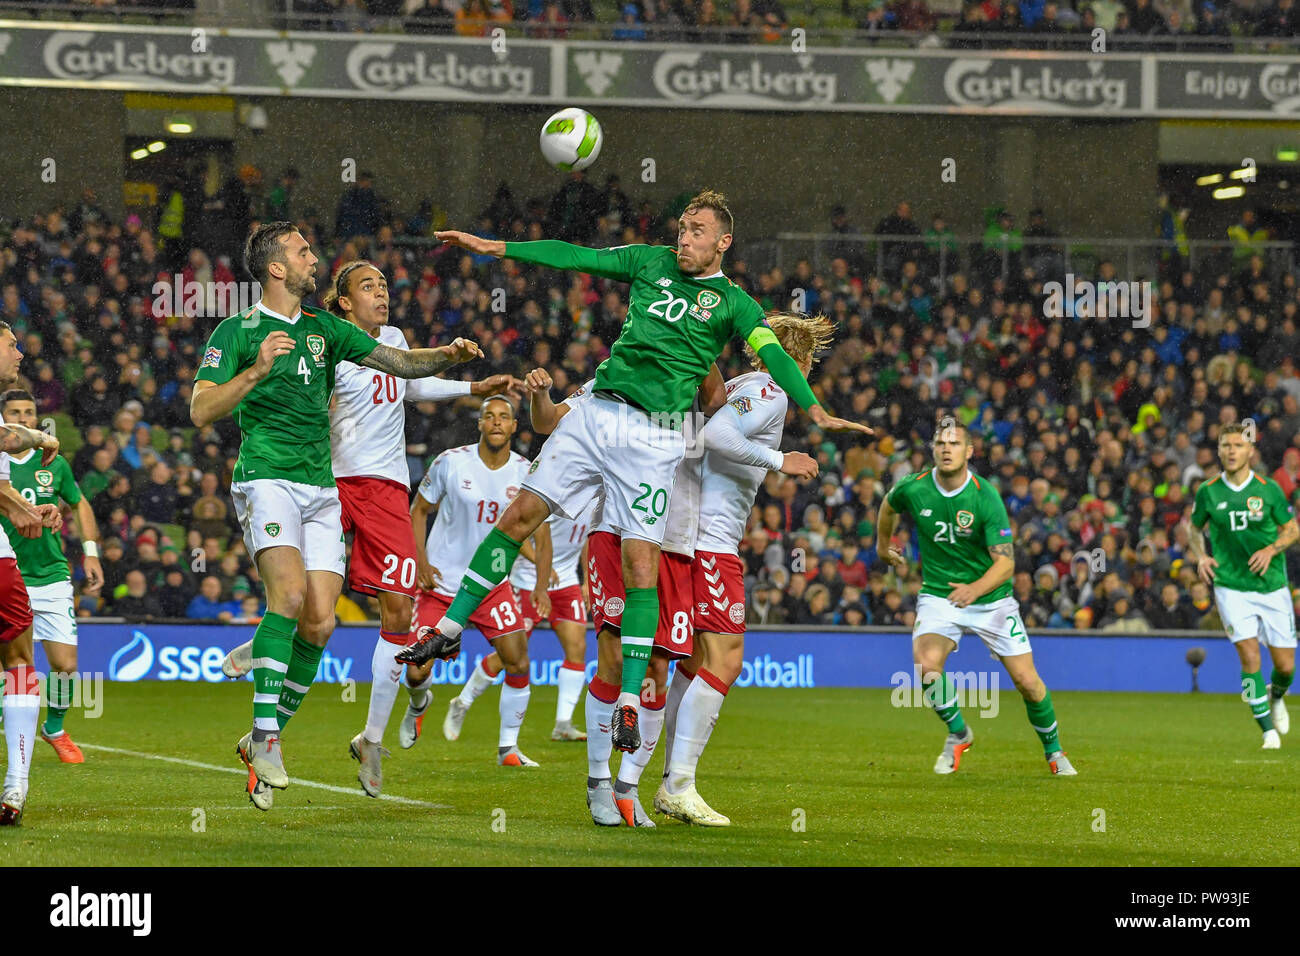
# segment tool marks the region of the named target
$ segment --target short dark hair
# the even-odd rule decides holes
[[[0,395],[0,409],[12,401],[32,401],[34,404],[34,397],[27,390],[20,388],[10,388]]]
[[[298,227],[293,223],[288,221],[277,221],[262,224],[247,239],[244,251],[244,266],[255,281],[264,284],[269,277],[268,265],[274,261],[287,262],[283,257],[281,237],[289,233],[298,231]]]
[[[497,394],[486,397],[480,405],[480,415],[488,404],[494,401],[500,401],[505,403],[512,413],[512,418],[517,418],[517,412],[513,403],[505,394]]]
[[[968,426],[959,419],[949,416],[945,416],[936,426],[932,440],[932,444],[938,441],[941,433],[951,428],[962,432],[965,440],[965,444],[969,446],[973,444]]]

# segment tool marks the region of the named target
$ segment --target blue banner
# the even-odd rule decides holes
[[[1236,653],[1222,633],[1208,632],[1194,637],[1167,637],[1081,634],[1031,636],[1035,662],[1044,681],[1054,690],[1184,692],[1191,690],[1191,670],[1184,657],[1191,647],[1203,648],[1207,655],[1198,675],[1202,691],[1239,694],[1240,670]],[[888,632],[765,630],[746,634],[743,672],[738,687],[897,687],[913,683],[910,633]],[[80,623],[79,672],[104,674],[108,680],[222,681],[221,662],[227,651],[252,637],[254,627],[209,625],[138,625]],[[317,682],[369,682],[377,629],[339,626],[323,655]],[[563,656],[553,632],[539,629],[530,640],[531,682],[540,685],[555,685]],[[435,663],[434,682],[460,685],[491,648],[477,630],[466,630],[462,655],[454,661]],[[948,670],[997,675],[1000,686],[1011,691],[1010,681],[978,639],[969,636],[949,659]],[[595,672],[595,636],[588,643],[587,678]]]

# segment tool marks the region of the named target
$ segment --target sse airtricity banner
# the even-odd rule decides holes
[[[1031,636],[1036,666],[1047,684],[1055,690],[1187,692],[1193,678],[1185,656],[1190,647],[1204,648],[1207,657],[1198,670],[1201,691],[1239,694],[1239,669],[1232,645],[1217,631],[1188,638],[1085,634]],[[913,682],[910,633],[894,632],[765,630],[746,634],[743,670],[737,686],[778,689],[818,687],[910,687]],[[112,681],[224,681],[220,663],[228,650],[252,638],[252,626],[83,624],[79,626],[79,671],[103,674]],[[367,627],[339,626],[323,655],[316,681],[334,683],[371,681],[370,666],[377,630]],[[460,685],[491,648],[477,630],[465,631],[462,655],[450,662],[435,662],[434,683]],[[551,630],[537,630],[530,641],[531,682],[538,685],[555,685],[562,661],[561,648]],[[972,636],[950,658],[949,671],[973,674],[1001,674],[1001,667]],[[587,679],[595,673],[595,636],[588,641]]]

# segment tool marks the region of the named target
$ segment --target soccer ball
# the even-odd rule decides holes
[[[581,108],[566,108],[550,116],[544,124],[540,136],[540,149],[547,162],[557,169],[564,171],[580,170],[589,167],[598,157],[602,144],[603,134],[599,123],[591,114]]]

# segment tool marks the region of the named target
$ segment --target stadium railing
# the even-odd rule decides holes
[[[771,238],[745,242],[735,253],[752,271],[778,268],[788,276],[800,259],[807,259],[814,269],[824,270],[834,257],[852,257],[851,265],[864,266],[878,276],[897,271],[903,259],[923,259],[942,282],[953,272],[977,270],[1006,279],[1015,265],[1034,266],[1038,278],[1061,278],[1067,273],[1090,278],[1101,261],[1109,261],[1115,266],[1117,282],[1156,277],[1161,260],[1178,254],[1178,247],[1168,240],[1156,238],[1076,237],[1026,238],[999,242],[988,248],[984,235],[955,235],[928,244],[925,236],[871,233],[782,232]],[[1218,268],[1235,272],[1250,260],[1235,244],[1225,240],[1186,240],[1185,268],[1198,270]],[[1296,243],[1275,240],[1250,243],[1249,248],[1262,256],[1265,271],[1271,279],[1296,270]]]
[[[1094,41],[1090,33],[1050,33],[952,30],[957,19],[942,16],[935,31],[862,30],[843,3],[809,0],[802,4],[788,4],[788,23],[778,30],[764,26],[755,27],[636,24],[619,23],[619,5],[596,2],[600,23],[569,22],[559,25],[564,39],[581,41],[616,40],[630,29],[644,34],[644,42],[678,42],[772,45],[790,43],[793,28],[816,30],[807,39],[813,46],[985,50],[1021,49],[1090,52]],[[364,14],[354,21],[304,0],[196,0],[185,0],[172,6],[123,3],[106,4],[0,0],[0,19],[220,27],[269,28],[281,30],[404,33],[411,25],[427,29],[431,23],[423,18]],[[1208,54],[1237,53],[1244,54],[1300,52],[1300,39],[1244,35],[1206,36],[1185,33],[1170,36],[1111,33],[1107,39],[1107,52],[1142,52]],[[515,20],[489,22],[489,28],[503,27],[507,36],[551,39],[556,26]]]

